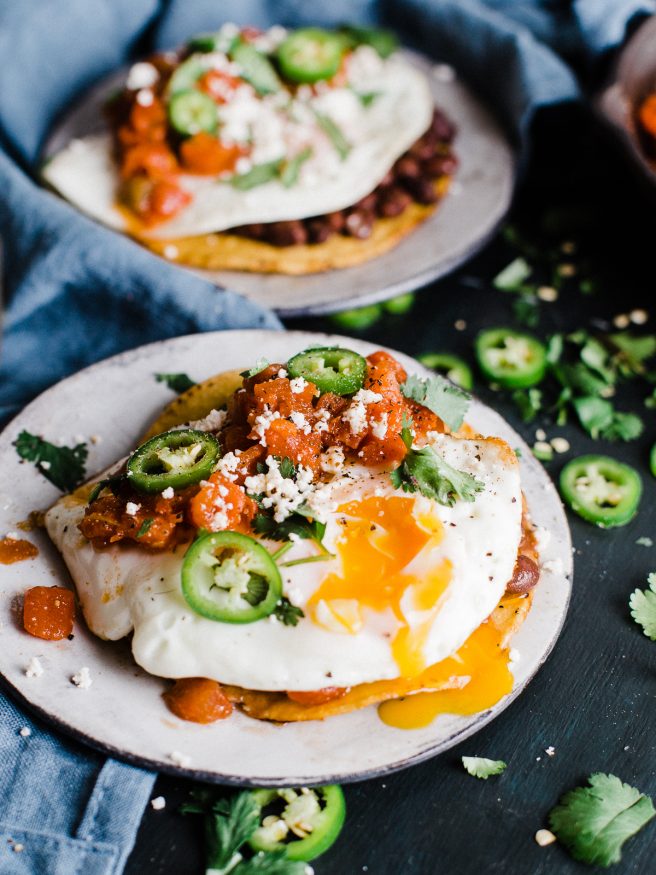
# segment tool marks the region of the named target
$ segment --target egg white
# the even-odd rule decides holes
[[[76,528],[84,513],[84,505],[67,495],[46,514],[46,528],[64,558],[75,583],[87,624],[96,635],[114,641],[134,631],[132,646],[135,661],[151,674],[168,678],[205,677],[255,690],[310,690],[330,686],[349,686],[401,675],[390,645],[399,626],[390,609],[378,613],[366,607],[361,611],[362,625],[355,634],[333,628],[330,619],[313,610],[294,628],[270,618],[244,625],[215,622],[196,615],[181,594],[180,571],[184,548],[175,553],[149,553],[137,547],[116,546],[97,552]],[[451,580],[438,602],[422,652],[427,666],[453,654],[496,607],[512,574],[521,536],[522,503],[518,463],[507,445],[490,439],[464,440],[441,434],[433,440],[434,449],[453,467],[473,474],[485,487],[473,503],[457,500],[451,509],[416,495],[413,515],[421,515],[429,509],[443,525],[443,537],[437,545],[428,544],[412,561],[406,570],[419,578],[448,559],[452,565]],[[406,495],[393,489],[389,476],[358,467],[349,471],[350,478],[336,477],[332,486],[334,505],[375,495]],[[341,572],[339,558],[330,561],[283,569],[284,591],[294,603],[303,608],[329,572]],[[338,514],[329,512],[324,543],[332,550],[341,532]],[[405,616],[411,628],[419,628],[427,616],[404,601]],[[301,540],[285,558],[299,558],[317,551],[311,543]]]
[[[336,121],[352,146],[348,155],[342,162],[337,158],[334,148],[325,142],[317,144],[314,155],[303,165],[298,183],[288,189],[276,180],[243,192],[216,178],[182,174],[180,185],[193,195],[193,201],[173,219],[141,232],[144,237],[165,239],[217,232],[245,224],[307,218],[346,208],[370,193],[380,182],[395,162],[429,127],[433,111],[433,100],[427,78],[401,55],[395,54],[389,60],[360,64],[356,88],[360,94],[376,93],[376,97],[368,108],[363,106],[355,92],[344,87],[322,95],[314,102],[316,108]],[[74,140],[46,164],[42,171],[43,178],[66,199],[95,219],[118,230],[128,230],[124,216],[116,207],[117,168],[113,158],[111,135],[103,133]],[[274,143],[277,133],[273,131],[262,138],[261,156],[256,161],[273,160],[284,155]],[[366,60],[371,49],[363,47],[358,50]],[[258,124],[256,111],[251,123]],[[263,101],[276,100],[275,95]]]

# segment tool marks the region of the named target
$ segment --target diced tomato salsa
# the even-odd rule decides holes
[[[201,724],[209,724],[230,716],[233,710],[233,706],[223,692],[219,683],[213,680],[202,678],[184,678],[176,681],[174,686],[162,695],[168,708],[180,719]]]
[[[407,451],[400,434],[406,417],[411,420],[416,443],[423,444],[429,431],[443,432],[446,426],[433,412],[402,395],[401,387],[407,373],[390,354],[380,351],[370,355],[363,390],[376,393],[377,400],[366,404],[366,416],[361,430],[354,430],[346,414],[354,400],[328,392],[322,395],[310,381],[291,381],[282,363],[269,365],[255,375],[246,377],[229,402],[227,426],[219,435],[223,454],[235,453],[239,464],[230,476],[216,470],[207,480],[178,492],[172,498],[140,494],[126,480],[112,493],[106,491],[88,506],[79,527],[83,535],[100,548],[124,541],[153,550],[169,549],[191,540],[197,530],[218,531],[224,529],[250,533],[259,506],[245,488],[245,479],[259,472],[269,456],[285,459],[310,470],[315,480],[322,478],[322,454],[332,448],[339,448],[347,459],[368,466],[393,468],[401,462]]]

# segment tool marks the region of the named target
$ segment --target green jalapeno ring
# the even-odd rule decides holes
[[[197,82],[206,71],[207,69],[197,55],[191,55],[175,69],[170,78],[166,90],[168,95],[174,95],[180,92],[194,88]]]
[[[357,392],[363,385],[367,369],[367,362],[363,357],[353,351],[337,347],[310,348],[290,359],[287,365],[287,370],[292,379],[301,377],[317,386],[322,394],[329,392],[341,395],[347,395]]]
[[[218,124],[217,106],[210,96],[196,89],[192,88],[176,92],[171,98],[168,108],[169,119],[172,126],[177,132],[184,136],[190,136],[200,132],[213,133],[217,130]]]
[[[342,36],[317,28],[308,27],[294,31],[282,42],[277,51],[278,64],[283,75],[289,81],[308,84],[312,84],[320,80],[329,79],[336,74],[340,66],[345,47],[345,42]]]
[[[429,353],[422,354],[417,357],[420,362],[425,366],[433,370],[446,376],[449,380],[467,391],[471,391],[473,387],[473,376],[472,371],[468,364],[462,359],[449,353]]]
[[[269,552],[252,537],[232,531],[221,531],[202,535],[187,550],[182,565],[181,575],[182,593],[189,606],[199,615],[214,621],[232,623],[249,623],[265,618],[273,613],[282,596],[282,579],[277,565]]]
[[[128,460],[126,468],[126,475],[131,485],[139,491],[150,494],[163,492],[167,488],[179,489],[198,483],[211,475],[220,456],[220,446],[214,435],[193,429],[181,429],[163,433],[152,438],[138,448]]]
[[[346,807],[343,793],[340,785],[327,785],[303,791],[296,798],[302,800],[304,795],[315,794],[319,802],[319,809],[311,812],[307,816],[313,828],[306,837],[296,837],[291,830],[288,834],[293,837],[288,842],[277,839],[273,828],[262,825],[262,811],[280,798],[287,803],[280,819],[287,825],[284,816],[289,811],[288,820],[293,818],[293,805],[305,805],[302,801],[295,803],[290,794],[297,792],[291,788],[281,789],[258,789],[251,792],[260,809],[260,818],[261,824],[248,842],[253,851],[284,851],[287,859],[308,862],[315,859],[331,847],[341,832],[346,817]]]
[[[479,367],[486,378],[491,382],[509,389],[527,388],[535,385],[541,381],[545,375],[547,364],[546,350],[543,344],[531,335],[508,328],[492,328],[480,332],[475,341],[475,351]]]
[[[626,525],[636,515],[642,492],[642,482],[637,470],[610,457],[599,455],[584,455],[574,459],[565,465],[560,476],[560,487],[562,496],[571,509],[585,520],[603,528],[608,528]]]
[[[650,454],[650,470],[652,475],[656,478],[656,444],[654,444],[651,449]]]

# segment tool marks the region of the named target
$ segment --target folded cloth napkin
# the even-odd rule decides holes
[[[592,57],[620,43],[635,17],[655,12],[654,0],[412,0],[336,0],[320,7],[298,0],[109,0],[29,0],[0,5],[0,50],[5,74],[0,78],[0,230],[4,243],[6,306],[3,346],[0,351],[0,422],[50,383],[100,358],[144,342],[195,331],[243,327],[280,327],[275,317],[229,291],[219,292],[197,277],[157,259],[123,237],[98,226],[34,184],[41,143],[56,117],[85,87],[142,51],[175,45],[194,32],[213,29],[226,20],[257,25],[333,24],[344,21],[387,24],[399,30],[404,40],[454,67],[494,108],[517,143],[522,143],[536,108],[578,98],[577,79],[557,53]],[[153,774],[105,758],[53,734],[0,694],[0,873],[15,875],[117,875],[122,871],[154,780]]]

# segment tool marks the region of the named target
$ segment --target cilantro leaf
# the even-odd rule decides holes
[[[617,440],[630,441],[640,436],[644,427],[642,420],[636,414],[619,412],[615,410],[611,402],[603,398],[592,396],[583,396],[572,399],[572,403],[582,426],[593,439],[602,438],[612,441]]]
[[[622,844],[650,821],[656,814],[651,799],[613,775],[595,773],[588,778],[589,786],[579,787],[565,794],[549,816],[550,828],[575,859],[583,862],[607,867],[620,861]]]
[[[173,391],[180,394],[196,385],[196,383],[185,373],[156,373],[155,378],[157,382],[164,383]]]
[[[421,404],[431,410],[445,422],[452,431],[456,431],[460,428],[469,405],[471,396],[459,387],[451,383],[438,373],[426,379],[411,374],[400,388],[404,396]]]
[[[306,872],[307,866],[305,862],[289,860],[284,851],[276,852],[259,852],[250,859],[240,861],[235,868],[229,870],[231,875],[302,875]]]
[[[341,130],[331,117],[315,110],[314,113],[317,122],[332,144],[342,161],[346,159],[351,150],[351,146]]]
[[[525,291],[520,293],[518,297],[512,302],[512,309],[515,319],[519,324],[534,328],[539,324],[539,299],[531,292]]]
[[[483,490],[484,484],[469,474],[455,469],[451,466],[428,445],[420,450],[408,449],[408,453],[399,467],[389,474],[395,488],[408,492],[419,492],[443,505],[451,507],[458,498],[468,502],[474,502],[477,493]]]
[[[283,159],[276,160],[254,165],[251,169],[242,174],[233,176],[229,180],[232,187],[242,191],[246,191],[259,186],[270,182],[278,178],[283,163]]]
[[[513,401],[517,406],[524,422],[529,422],[533,421],[542,408],[542,390],[533,387],[526,390],[519,389],[514,391],[511,397]]]
[[[293,461],[288,457],[278,458],[280,457],[274,457],[279,464],[279,469],[281,476],[285,479],[293,479],[296,475],[296,467]]]
[[[493,284],[495,288],[503,291],[514,292],[522,290],[526,281],[532,275],[532,269],[526,260],[522,257],[518,257],[505,267],[493,280]]]
[[[241,846],[249,840],[259,825],[260,807],[250,792],[243,791],[227,799],[221,799],[214,802],[206,819],[206,839],[207,853],[206,868],[216,870],[220,873],[234,870],[230,867]]]
[[[301,618],[305,617],[303,610],[291,603],[288,598],[283,596],[274,611],[274,614],[281,623],[290,626],[296,626]]]
[[[90,506],[97,499],[105,488],[109,488],[113,493],[118,485],[123,482],[125,478],[122,476],[116,476],[104,479],[97,482],[89,495],[87,502]]]
[[[610,356],[608,351],[601,342],[591,337],[585,336],[583,345],[580,352],[581,361],[590,369],[596,372],[607,385],[613,385],[616,381],[616,374],[610,363]]]
[[[283,164],[280,174],[280,181],[284,188],[291,188],[297,183],[302,165],[312,156],[313,152],[312,147],[308,146]]]
[[[471,775],[477,778],[485,780],[492,776],[500,774],[506,769],[507,765],[504,761],[471,756],[462,756],[462,762],[465,770]]]
[[[636,337],[627,332],[621,332],[609,335],[608,340],[619,352],[618,359],[619,365],[625,376],[629,376],[644,373],[644,362],[656,355],[656,335],[648,335],[640,337]]]
[[[21,458],[34,464],[42,475],[61,491],[66,492],[71,491],[85,479],[85,465],[88,454],[88,449],[86,443],[81,443],[72,448],[64,446],[58,447],[41,438],[23,430],[14,442],[17,452]]]
[[[644,634],[653,641],[656,641],[656,573],[650,573],[648,577],[649,589],[645,590],[637,589],[631,594],[629,602],[632,617],[643,629]]]
[[[310,520],[298,513],[294,513],[281,522],[277,522],[269,515],[260,513],[255,516],[252,525],[254,531],[264,537],[276,541],[288,541],[291,533],[302,539],[310,539],[320,542],[325,532],[325,524]]]
[[[367,108],[373,104],[377,98],[381,96],[382,92],[380,91],[370,91],[368,92],[355,92],[363,107]]]

